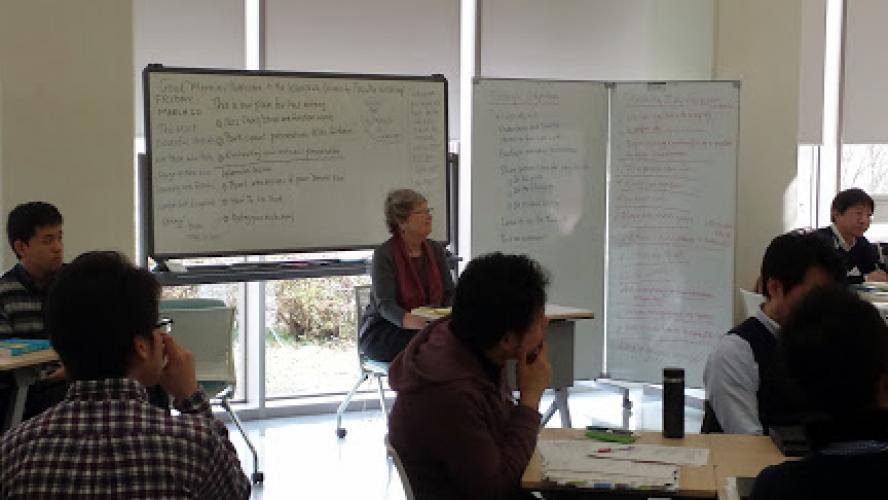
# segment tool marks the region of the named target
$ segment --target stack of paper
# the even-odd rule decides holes
[[[50,348],[50,341],[43,339],[30,339],[13,338],[0,340],[0,357],[8,357],[17,356],[32,352],[48,349]]]
[[[556,483],[601,488],[619,488],[676,490],[678,485],[679,465],[705,465],[708,460],[708,450],[704,449],[648,445],[611,445],[588,440],[541,440],[538,447],[542,456],[542,470],[545,478]]]
[[[426,306],[423,306],[415,308],[410,312],[415,315],[426,319],[433,320],[449,315],[451,312],[451,308],[445,307],[438,308]]]

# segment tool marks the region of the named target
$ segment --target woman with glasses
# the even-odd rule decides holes
[[[432,230],[432,213],[424,196],[410,189],[399,189],[389,193],[385,201],[384,210],[386,224],[392,236],[374,251],[372,267],[372,284],[369,302],[361,323],[359,347],[362,353],[371,359],[381,361],[390,361],[403,350],[416,333],[426,325],[427,321],[411,313],[413,309],[423,306],[438,307],[449,306],[452,299],[454,286],[443,245],[428,238]]]

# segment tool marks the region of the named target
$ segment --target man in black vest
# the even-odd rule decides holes
[[[793,390],[779,357],[779,331],[794,306],[813,289],[827,284],[844,282],[845,272],[837,254],[822,238],[812,232],[791,232],[775,238],[766,249],[761,268],[761,282],[766,301],[755,314],[738,325],[721,338],[710,355],[704,371],[704,383],[707,396],[702,433],[721,432],[736,434],[764,434],[773,425],[797,422],[800,406],[797,391]]]

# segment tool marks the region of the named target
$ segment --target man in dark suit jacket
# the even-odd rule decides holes
[[[818,229],[817,233],[832,245],[845,264],[848,284],[857,284],[866,281],[888,281],[888,274],[882,269],[878,251],[863,235],[869,228],[874,208],[874,200],[862,189],[852,188],[838,193],[832,202],[831,211],[832,225]]]

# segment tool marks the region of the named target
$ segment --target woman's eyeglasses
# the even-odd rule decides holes
[[[160,329],[166,334],[171,334],[174,321],[170,318],[161,318],[155,325],[155,329]]]

